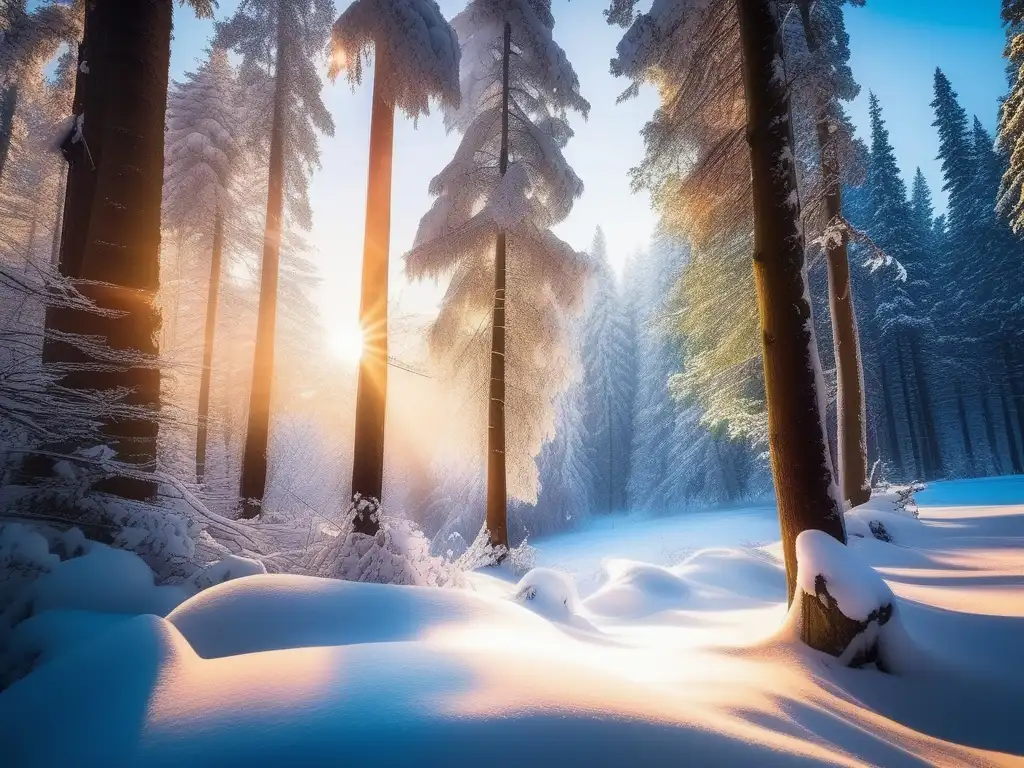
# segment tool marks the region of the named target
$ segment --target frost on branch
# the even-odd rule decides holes
[[[460,105],[459,66],[461,52],[457,36],[444,18],[434,0],[356,0],[337,18],[332,31],[333,54],[330,73],[332,77],[344,69],[348,81],[354,86],[362,81],[364,61],[375,60],[374,79],[381,82],[390,101],[411,118],[429,114],[429,101],[438,98],[445,107],[456,108]]]

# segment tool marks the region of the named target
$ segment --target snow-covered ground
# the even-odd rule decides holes
[[[60,612],[59,600],[18,627],[32,626],[48,660],[0,695],[0,742],[6,764],[19,766],[124,765],[564,765],[1024,765],[1024,511],[1024,477],[939,484],[920,494],[921,520],[883,511],[851,514],[850,531],[864,533],[868,519],[882,519],[893,543],[853,536],[852,553],[875,568],[895,594],[913,654],[898,674],[846,667],[795,642],[786,626],[785,577],[777,559],[777,529],[770,507],[663,518],[603,520],[587,531],[536,541],[538,566],[517,583],[495,574],[475,574],[470,589],[434,589],[349,583],[292,576],[254,576],[213,587],[184,602],[163,618],[151,615],[111,617],[90,611]]]

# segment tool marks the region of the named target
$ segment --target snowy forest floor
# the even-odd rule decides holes
[[[897,674],[846,668],[795,641],[786,628],[785,586],[773,508],[764,506],[649,519],[617,518],[597,521],[586,530],[534,542],[539,567],[518,581],[499,569],[471,574],[471,589],[399,587],[276,575],[243,578],[206,590],[177,607],[167,617],[76,615],[52,626],[90,628],[84,632],[50,632],[49,660],[0,695],[0,742],[6,764],[19,766],[80,765],[348,765],[659,765],[681,761],[698,765],[1024,765],[1024,663],[1024,477],[938,483],[917,495],[921,519],[886,517],[892,543],[852,537],[853,551],[882,575],[897,597],[900,617],[913,642],[913,662]]]

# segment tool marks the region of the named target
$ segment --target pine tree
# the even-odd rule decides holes
[[[804,249],[796,175],[793,130],[786,86],[774,73],[782,52],[776,6],[768,0],[738,0],[738,11],[752,176],[754,221],[754,273],[760,311],[771,458],[785,555],[789,600],[797,599],[795,543],[799,533],[808,529],[820,529],[846,544],[845,524],[839,493],[833,475],[825,432],[823,396],[819,386],[821,376],[804,271]],[[811,636],[811,626],[804,626],[805,639],[813,645],[824,639]]]
[[[223,254],[225,219],[232,205],[232,187],[241,151],[243,122],[238,101],[236,77],[224,49],[214,48],[196,72],[188,74],[184,82],[174,84],[169,95],[167,112],[166,163],[163,204],[165,225],[179,232],[197,234],[210,248],[209,275],[205,316],[203,358],[197,417],[197,432],[195,450],[195,470],[197,482],[202,483],[205,472],[211,379]]]
[[[1024,4],[1019,0],[1002,0],[1002,18],[1006,28],[1007,42],[1003,53],[1008,62],[1008,93],[1001,105],[999,116],[998,137],[999,146],[1007,159],[1006,167],[1002,176],[997,204],[999,210],[1008,221],[1014,232],[1019,233],[1024,227],[1024,78],[1021,73],[1024,68]]]
[[[273,382],[281,240],[286,223],[285,210],[297,225],[307,229],[311,223],[307,189],[309,174],[320,165],[316,131],[333,136],[333,122],[321,99],[322,83],[316,67],[316,58],[326,47],[334,11],[332,0],[254,0],[241,5],[229,20],[217,24],[217,43],[242,55],[241,76],[253,98],[263,100],[262,120],[252,127],[258,147],[265,152],[269,146],[269,177],[260,286],[260,297],[249,412],[239,493],[244,518],[258,516],[266,488],[271,415],[271,392]]]
[[[583,186],[561,153],[573,133],[566,119],[570,110],[586,116],[590,106],[580,95],[577,75],[552,36],[554,23],[549,0],[474,0],[452,21],[463,47],[462,106],[446,112],[446,124],[464,134],[455,158],[430,183],[437,200],[421,221],[414,248],[406,257],[407,270],[415,279],[450,274],[452,278],[432,333],[432,349],[452,363],[459,375],[475,382],[469,393],[481,391],[478,382],[488,381],[487,530],[495,547],[507,546],[507,495],[529,502],[535,498],[537,481],[534,460],[553,424],[553,399],[566,386],[557,361],[567,341],[564,313],[580,304],[587,272],[586,261],[550,232],[550,227],[567,217]],[[491,332],[489,365],[481,371],[482,328],[489,321]]]
[[[372,53],[375,58],[374,85],[371,122],[370,156],[360,309],[360,324],[365,338],[358,376],[352,494],[376,503],[381,501],[384,471],[384,431],[386,407],[388,352],[388,286],[394,113],[397,106],[413,119],[428,112],[429,100],[436,97],[449,109],[459,108],[459,42],[433,0],[356,0],[336,21],[333,30],[333,73],[345,68],[353,86],[361,81],[363,59]],[[373,536],[378,528],[375,514],[362,512],[356,516],[356,531]]]
[[[603,231],[598,227],[590,253],[594,271],[580,338],[583,374],[582,419],[588,444],[589,461],[593,468],[594,486],[590,494],[595,512],[606,513],[624,510],[626,501],[625,495],[629,464],[632,371],[629,367],[629,344],[625,317],[622,311],[617,286],[607,258],[607,243]]]

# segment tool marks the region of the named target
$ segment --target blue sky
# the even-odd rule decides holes
[[[947,73],[969,114],[976,114],[989,129],[994,131],[999,99],[1006,90],[998,0],[869,0],[867,7],[847,9],[853,71],[863,93],[848,109],[861,135],[867,137],[867,93],[874,90],[881,101],[899,163],[907,180],[919,165],[932,185],[937,207],[945,206],[930,104],[934,69],[938,65]],[[622,30],[606,26],[600,12],[605,0],[554,0],[555,35],[580,75],[581,90],[592,106],[589,122],[574,120],[576,134],[565,153],[586,185],[586,192],[558,233],[577,249],[586,249],[598,224],[606,230],[613,264],[620,269],[632,252],[645,245],[655,221],[647,195],[631,195],[626,171],[642,157],[643,146],[638,132],[657,104],[651,91],[619,107],[614,100],[626,84],[608,75],[608,64]],[[314,178],[311,191],[314,213],[313,239],[324,279],[322,307],[329,327],[353,324],[357,304],[366,183],[371,83],[367,81],[354,94],[343,82],[325,85],[325,101],[336,119],[336,136],[322,141],[322,170]],[[439,298],[436,286],[410,286],[402,279],[400,255],[411,245],[419,218],[429,208],[428,181],[452,156],[459,137],[446,135],[438,114],[420,120],[417,130],[400,116],[396,125],[392,244],[392,301],[408,312],[427,310]],[[197,20],[179,9],[172,49],[172,77],[179,78],[196,64],[212,32],[212,22]],[[438,0],[444,14],[450,17],[462,9],[466,0]],[[229,15],[238,0],[221,0],[218,17]]]

